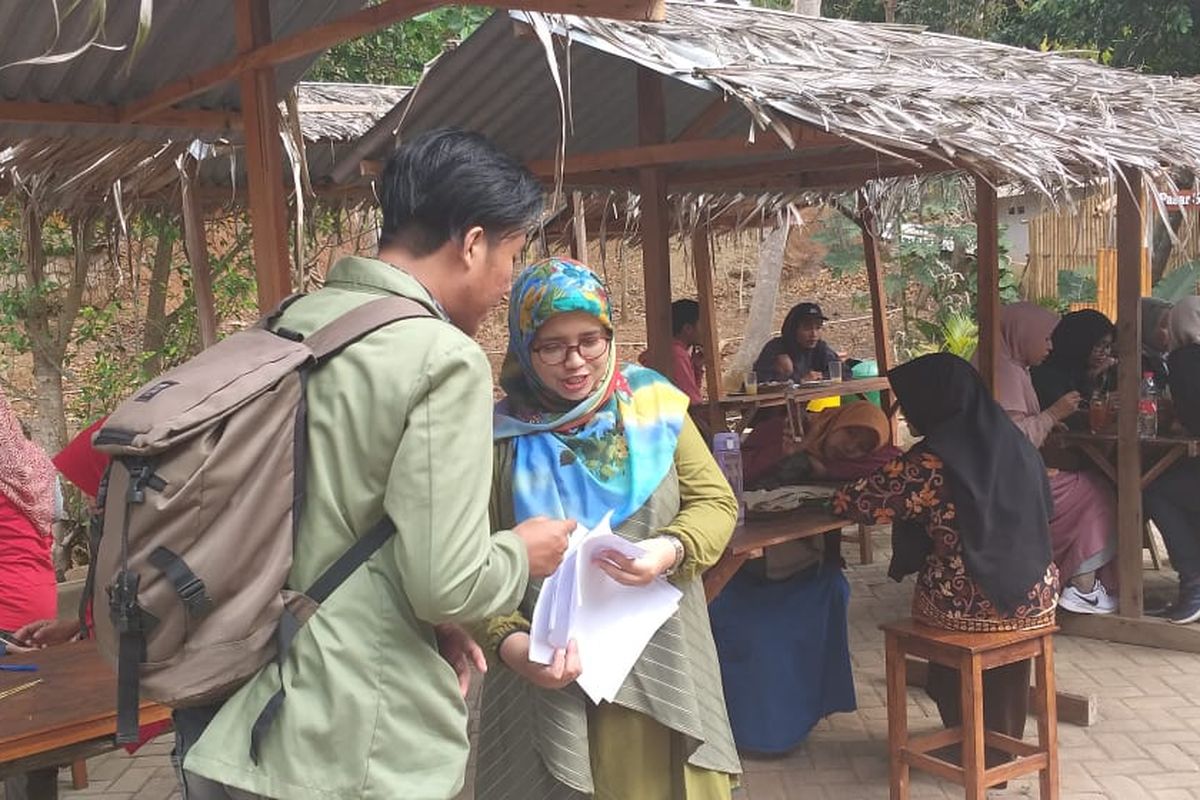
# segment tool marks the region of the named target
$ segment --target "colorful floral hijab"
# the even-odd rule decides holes
[[[548,259],[526,268],[517,278],[510,297],[508,350],[500,379],[507,396],[496,408],[495,438],[514,440],[514,511],[518,522],[537,515],[574,519],[591,528],[612,510],[612,525],[618,525],[642,507],[670,471],[689,398],[655,371],[631,364],[618,368],[615,343],[608,349],[606,373],[593,395],[572,406],[543,385],[534,371],[532,346],[537,330],[556,314],[579,312],[590,314],[612,333],[611,306],[602,280],[580,263],[562,259]]]

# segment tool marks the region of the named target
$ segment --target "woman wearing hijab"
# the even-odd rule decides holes
[[[759,381],[791,381],[796,383],[821,379],[827,374],[829,362],[838,360],[838,356],[820,336],[826,318],[818,304],[809,302],[796,304],[787,314],[781,328],[781,334],[764,345],[753,367]]]
[[[1051,336],[1052,351],[1041,364],[1031,366],[1030,373],[1041,409],[1047,409],[1067,394],[1075,391],[1082,399],[1090,399],[1095,392],[1112,388],[1112,369],[1116,363],[1112,353],[1116,330],[1112,322],[1101,312],[1089,309],[1068,313],[1058,323]],[[1081,425],[1087,423],[1083,415],[1073,415],[1068,418],[1068,425],[1078,420]]]
[[[53,457],[52,462],[57,471],[79,490],[92,513],[96,512],[95,504],[103,476],[109,464],[109,457],[92,447],[92,440],[107,418],[105,416],[78,434],[58,453]],[[51,617],[31,621],[14,633],[14,637],[23,644],[33,647],[44,647],[66,643],[81,635],[81,623],[75,616],[58,619]],[[91,626],[91,608],[87,607],[85,614],[87,628]]]
[[[1116,523],[1115,500],[1112,489],[1101,477],[1091,472],[1051,470],[1049,478],[1053,499],[1050,529],[1055,561],[1066,585],[1059,601],[1061,607],[1074,613],[1109,614],[1117,610],[1115,601],[1109,594],[1108,587],[1116,588],[1116,575],[1111,563],[1116,553]],[[1033,303],[1019,303],[1003,307],[1001,318],[1001,351],[997,360],[996,397],[998,403],[1036,448],[1041,448],[1050,432],[1079,409],[1080,395],[1076,390],[1068,392],[1043,411],[1034,388],[1029,369],[1046,360],[1051,351],[1053,334],[1059,318],[1051,312]]]
[[[1037,451],[988,394],[974,368],[954,355],[942,353],[922,357],[894,369],[887,375],[911,429],[925,438],[897,459],[868,476],[841,488],[834,500],[835,513],[864,524],[893,523],[893,560],[888,574],[897,581],[914,572],[918,573],[912,611],[918,621],[934,627],[971,632],[992,632],[1040,628],[1054,623],[1059,573],[1052,561],[1048,521],[1051,501],[1045,470]],[[1024,729],[1028,699],[1029,661],[984,673],[984,718],[988,728],[1020,739]],[[956,672],[931,666],[927,688],[948,728],[962,723]]]
[[[786,415],[773,416],[757,424],[742,446],[743,472],[746,487],[756,489],[769,489],[816,480],[843,481],[861,477],[895,457],[900,452],[891,445],[891,424],[880,408],[869,402],[859,401],[808,416],[805,429],[799,442],[795,443]]]
[[[0,632],[10,637],[13,632],[35,619],[55,617],[57,610],[57,590],[51,554],[54,505],[54,467],[42,449],[24,436],[19,422],[4,396],[0,392]]]
[[[1149,372],[1153,374],[1156,386],[1161,389],[1167,387],[1169,382],[1167,360],[1171,347],[1171,336],[1168,325],[1169,316],[1172,306],[1170,302],[1151,297],[1143,297],[1141,301],[1142,367],[1142,373]]]
[[[556,653],[549,667],[529,661],[529,620],[541,584],[534,580],[517,615],[489,620],[485,645],[501,667],[490,672],[484,689],[476,782],[476,798],[637,798],[647,800],[726,800],[740,767],[723,701],[719,669],[699,574],[718,560],[732,532],[737,510],[733,494],[688,414],[688,398],[655,371],[617,363],[608,295],[600,279],[581,264],[552,258],[527,268],[514,282],[509,311],[510,342],[501,379],[507,398],[497,407],[493,523],[508,527],[538,514],[574,519],[590,529],[610,510],[614,533],[642,544],[647,554],[632,561],[610,551],[598,565],[615,581],[639,586],[666,576],[684,593],[678,611],[654,635],[611,703],[592,704],[573,682],[582,670],[574,643]]]
[[[55,618],[57,611],[57,590],[52,555],[52,527],[54,516],[54,467],[40,447],[26,437],[4,394],[0,391],[0,658],[8,652],[25,652],[27,648],[17,643],[13,633],[36,619]],[[57,768],[50,768],[12,776],[4,780],[5,797],[14,800],[52,796],[56,790]]]
[[[1200,620],[1200,459],[1186,459],[1175,464],[1144,491],[1144,503],[1147,516],[1154,521],[1162,535],[1170,556],[1171,563],[1179,575],[1179,592],[1177,600],[1161,614],[1170,621],[1179,624],[1189,624]],[[1187,297],[1173,307],[1168,315],[1172,349],[1168,360],[1170,389],[1178,423],[1189,436],[1200,437],[1200,297]]]

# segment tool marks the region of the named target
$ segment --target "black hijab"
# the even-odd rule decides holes
[[[1052,333],[1051,339],[1053,348],[1051,353],[1043,364],[1031,369],[1031,374],[1043,408],[1047,407],[1068,391],[1078,391],[1085,398],[1090,397],[1096,387],[1094,379],[1089,375],[1089,360],[1093,349],[1104,337],[1116,335],[1116,328],[1106,315],[1098,311],[1087,309],[1066,314]],[[1043,392],[1043,387],[1062,390],[1054,397],[1048,396],[1055,391]]]
[[[1048,523],[1053,503],[1044,464],[1037,451],[990,396],[974,368],[957,356],[941,353],[919,358],[893,369],[887,376],[909,422],[924,436],[924,445],[944,462],[947,487],[955,504],[967,571],[980,585],[987,598],[1003,613],[1010,613],[1025,601],[1031,588],[1043,577],[1052,558]]]

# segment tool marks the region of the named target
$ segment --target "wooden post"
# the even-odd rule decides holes
[[[706,222],[696,226],[692,236],[693,261],[697,287],[697,299],[700,310],[701,343],[704,351],[708,415],[712,433],[725,431],[725,422],[720,406],[722,391],[722,374],[719,331],[716,311],[712,257],[709,226]]]
[[[857,206],[858,223],[860,228],[868,277],[871,302],[875,353],[879,375],[887,375],[893,367],[893,361],[884,278],[879,256],[878,232],[875,218],[863,192],[859,190]],[[885,411],[892,408],[892,391],[881,392],[882,404]],[[890,414],[893,445],[897,441],[898,421],[896,415]],[[865,527],[860,526],[860,534],[869,543],[869,533]],[[865,562],[867,550],[864,544],[863,556]]]
[[[1119,613],[1127,617],[1141,617],[1143,604],[1143,525],[1141,501],[1141,464],[1138,434],[1138,403],[1141,374],[1140,309],[1143,232],[1140,203],[1144,178],[1138,169],[1123,168],[1116,181],[1117,201],[1117,311],[1118,389],[1119,393],[1117,474],[1118,572],[1120,580]]]
[[[638,179],[641,202],[641,228],[644,280],[645,310],[648,344],[648,364],[668,377],[672,375],[670,306],[671,302],[670,247],[671,230],[665,171],[661,166],[639,169]],[[662,75],[640,66],[637,73],[638,124],[639,145],[658,144],[665,141],[666,120]]]
[[[194,300],[196,304],[199,335],[202,348],[208,348],[217,342],[217,324],[212,283],[211,267],[209,263],[203,213],[195,193],[195,181],[198,171],[198,163],[191,156],[186,156],[180,165],[181,179],[182,221],[185,249],[192,272]]]
[[[999,255],[997,202],[995,186],[983,176],[975,174],[976,201],[978,306],[977,314],[979,331],[977,357],[978,368],[986,386],[995,393],[997,356],[1000,342]]]
[[[291,285],[287,238],[287,214],[274,71],[270,67],[244,72],[239,81],[246,149],[245,156],[248,194],[260,311],[267,311],[290,293]],[[272,34],[268,0],[235,0],[236,41],[239,52],[245,53],[270,42]]]

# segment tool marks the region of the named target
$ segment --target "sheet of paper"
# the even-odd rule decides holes
[[[555,649],[563,648],[571,638],[577,643],[583,668],[578,683],[594,702],[611,701],[654,634],[677,611],[682,593],[662,577],[645,586],[626,586],[610,578],[596,562],[604,551],[613,550],[634,559],[645,552],[643,546],[612,534],[607,515],[594,529],[577,531],[558,570],[545,581],[534,610],[531,633],[530,660],[542,664],[550,664]]]

